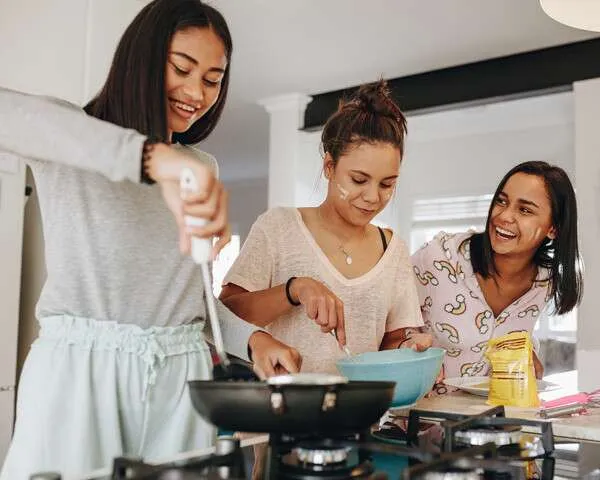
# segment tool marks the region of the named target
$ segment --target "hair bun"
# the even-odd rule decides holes
[[[404,150],[404,140],[407,128],[405,117],[393,99],[390,91],[385,81],[380,81],[362,86],[350,97],[340,101],[337,111],[329,117],[323,129],[321,137],[323,151],[330,155],[335,164],[353,145],[357,145],[363,142],[372,143],[380,142],[389,144],[398,149],[402,157]]]
[[[343,107],[356,108],[373,114],[380,115],[392,118],[397,121],[402,117],[401,111],[394,101],[390,90],[387,84],[384,80],[361,86],[359,89]]]

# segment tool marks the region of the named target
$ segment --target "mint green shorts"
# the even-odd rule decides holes
[[[155,327],[144,329],[138,326],[67,316],[54,316],[40,319],[40,335],[32,346],[24,366],[18,389],[15,432],[0,476],[0,480],[27,480],[32,473],[42,471],[58,471],[66,479],[76,479],[93,470],[111,465],[113,457],[123,455],[140,456],[150,461],[163,459],[180,452],[209,447],[213,442],[215,431],[193,410],[186,381],[194,379],[210,379],[212,372],[211,356],[203,335],[203,323],[174,327]]]

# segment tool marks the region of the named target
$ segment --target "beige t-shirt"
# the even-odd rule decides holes
[[[378,350],[384,333],[405,327],[417,327],[423,325],[413,273],[405,244],[394,234],[387,249],[376,265],[370,271],[359,277],[348,279],[335,268],[313,238],[297,209],[279,207],[270,210],[260,216],[254,224],[237,259],[223,281],[224,285],[231,283],[250,291],[264,290],[285,283],[291,276],[312,278],[323,283],[343,301],[347,341],[348,346],[353,354]],[[335,361],[345,355],[332,335],[322,333],[318,325],[306,316],[303,306],[298,306],[266,327],[269,332],[280,340],[298,349],[303,358],[302,371],[336,373]]]

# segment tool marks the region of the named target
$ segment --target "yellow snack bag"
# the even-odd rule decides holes
[[[486,353],[491,365],[491,372],[487,404],[496,405],[527,407],[536,407],[540,404],[538,396],[533,360],[533,347],[530,336],[525,330],[511,333],[500,337],[492,339],[488,342],[488,347]]]

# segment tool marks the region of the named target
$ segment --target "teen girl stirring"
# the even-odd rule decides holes
[[[407,341],[404,328],[422,325],[416,290],[405,244],[392,231],[376,227],[370,222],[388,203],[394,191],[402,157],[406,127],[405,118],[392,99],[384,81],[361,88],[355,96],[342,104],[325,125],[322,136],[324,155],[324,173],[328,183],[326,200],[316,208],[275,208],[260,216],[253,226],[239,256],[225,278],[221,298],[230,309],[249,322],[264,327],[278,339],[297,348],[303,357],[302,372],[336,372],[335,360],[344,354],[337,342],[346,345],[353,354],[401,346],[425,348],[431,343],[427,334],[417,334]],[[336,331],[338,342],[331,334]]]

